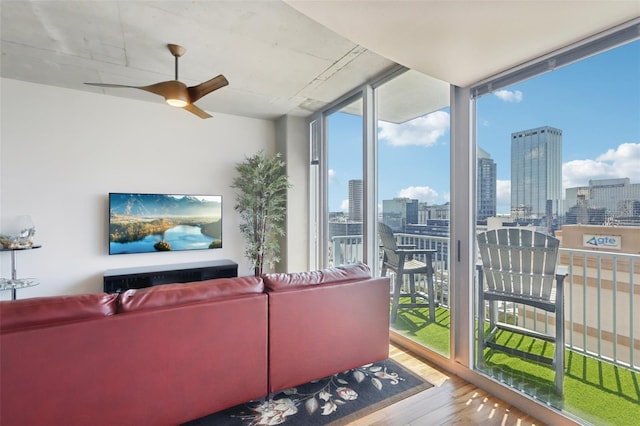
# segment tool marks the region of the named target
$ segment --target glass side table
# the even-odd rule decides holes
[[[0,248],[0,252],[11,252],[11,279],[4,278],[0,278],[0,291],[9,290],[11,291],[11,300],[15,300],[17,291],[19,289],[32,287],[40,284],[35,278],[17,278],[17,271],[16,252],[26,250],[37,249],[41,247],[41,245],[34,245],[34,246],[22,248]]]

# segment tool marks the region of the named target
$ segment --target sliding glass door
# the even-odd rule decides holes
[[[640,41],[636,40],[605,51],[589,52],[589,44],[567,56],[571,63],[563,67],[556,67],[565,57],[561,54],[550,60],[546,72],[526,77],[477,98],[477,230],[523,227],[551,235],[560,240],[560,267],[568,272],[564,287],[564,329],[565,355],[563,397],[554,391],[553,367],[531,360],[536,356],[548,356],[554,344],[515,333],[496,331],[496,338],[526,352],[530,359],[487,348],[479,356],[479,369],[496,380],[545,403],[598,424],[632,424],[640,414],[637,395],[637,382],[640,377],[640,301],[638,290],[640,266],[640,121]],[[540,333],[553,333],[556,316],[521,304],[504,302],[498,306],[498,320]],[[485,305],[476,308],[478,318],[488,315]]]
[[[412,266],[403,270],[391,267],[393,254],[381,250],[381,272],[391,277],[392,289],[399,294],[391,299],[391,329],[403,336],[447,356],[450,351],[449,255],[450,191],[450,141],[449,84],[410,70],[393,77],[375,88],[377,115],[377,182],[378,226],[391,231],[396,247],[420,251],[405,257],[403,263]],[[378,246],[387,249],[385,240],[381,237]],[[430,275],[427,263],[431,263],[433,271]]]

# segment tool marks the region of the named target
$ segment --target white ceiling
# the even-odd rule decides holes
[[[355,1],[286,0],[288,4],[325,26],[368,49],[407,67],[458,86],[465,87],[516,66],[634,19],[640,17],[640,0],[466,0],[444,1],[440,0],[390,1],[365,0]]]
[[[307,116],[361,84],[394,67],[396,62],[446,82],[467,85],[540,55],[639,16],[640,1],[367,1],[156,1],[21,1],[1,0],[1,54],[0,73],[1,77],[163,103],[158,96],[136,89],[109,89],[87,86],[82,82],[99,82],[141,86],[174,78],[174,60],[166,47],[167,43],[180,44],[188,50],[179,63],[179,79],[191,86],[223,73],[231,83],[197,101],[199,107],[208,111],[271,119],[287,114]]]
[[[321,26],[280,1],[11,1],[1,0],[2,77],[163,103],[162,97],[134,89],[109,89],[87,86],[82,82],[111,83],[142,86],[174,78],[174,58],[166,47],[167,42],[182,45],[188,51],[179,61],[179,79],[191,87],[223,73],[231,83],[197,101],[196,105],[208,111],[271,119],[287,114],[305,116],[394,64]]]

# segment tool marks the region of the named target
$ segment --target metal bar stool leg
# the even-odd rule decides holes
[[[400,293],[400,288],[402,284],[401,279],[402,278],[399,274],[395,274],[394,279],[393,296],[391,314],[391,321],[395,323],[397,316],[398,308]]]
[[[429,305],[429,316],[430,314],[429,322],[435,322],[435,296],[434,281],[433,277],[434,273],[432,265],[433,265],[432,260],[432,254],[428,253],[426,258],[427,262],[427,277]]]

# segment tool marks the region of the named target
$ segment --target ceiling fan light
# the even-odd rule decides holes
[[[185,107],[188,103],[188,102],[182,99],[172,98],[166,98],[166,103],[174,107]]]
[[[166,103],[171,106],[178,107],[184,107],[191,102],[189,102],[188,92],[185,84],[176,80],[172,81],[163,83],[163,87],[162,94],[164,96]]]

